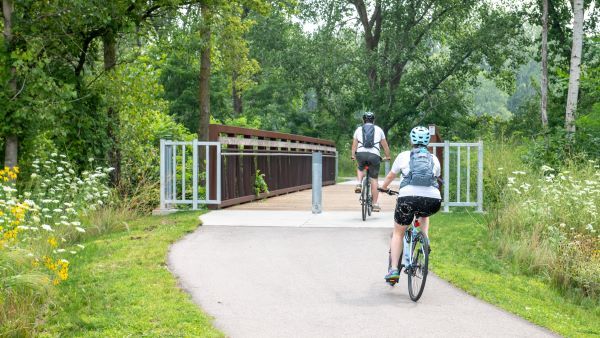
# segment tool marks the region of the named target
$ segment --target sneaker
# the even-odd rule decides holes
[[[361,193],[362,191],[362,186],[363,185],[360,184],[356,185],[354,192],[355,190],[355,193]]]
[[[400,275],[399,277],[399,273],[400,273],[398,269],[391,269],[385,277],[386,282],[392,285],[393,285],[398,282]]]
[[[380,206],[378,204],[374,204],[372,208],[373,211],[376,212],[380,212],[381,210]]]

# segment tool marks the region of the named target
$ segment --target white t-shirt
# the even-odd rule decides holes
[[[400,189],[398,197],[411,196],[418,196],[441,199],[441,195],[439,190],[432,186],[429,187],[408,185]],[[391,171],[398,175],[401,173],[400,177],[403,179],[403,175],[408,175],[410,170],[409,165],[411,151],[404,151],[397,156],[392,166]],[[433,172],[436,177],[440,177],[441,168],[440,163],[436,156],[432,154],[434,167]]]
[[[383,130],[378,126],[375,125],[374,140],[374,148],[366,148],[362,146],[363,139],[362,130],[362,126],[358,127],[355,131],[353,137],[359,142],[358,145],[357,152],[367,152],[375,154],[380,156],[380,150],[381,146],[380,144],[381,140],[385,139],[385,135]]]

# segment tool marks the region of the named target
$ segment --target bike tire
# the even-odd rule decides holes
[[[416,302],[419,300],[424,290],[428,273],[429,247],[429,243],[428,238],[424,236],[420,233],[416,242],[413,247],[412,260],[417,263],[417,268],[412,267],[408,274],[408,286],[410,299]]]
[[[364,179],[363,178],[362,187],[361,199],[362,219],[363,221],[367,221],[366,220],[368,205],[368,191],[367,193],[368,185],[368,180]]]
[[[370,185],[370,180],[367,175],[366,181],[367,197],[367,215],[370,216],[371,216],[372,212],[372,197]]]

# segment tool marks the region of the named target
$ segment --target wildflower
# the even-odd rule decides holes
[[[594,230],[592,224],[587,224],[586,229],[590,231],[593,231]]]
[[[555,170],[551,167],[546,165],[543,165],[541,168],[541,169],[544,173],[548,171],[553,171]]]
[[[58,243],[54,237],[50,237],[47,241],[49,245],[53,248],[56,248],[58,245]]]
[[[85,229],[84,229],[80,227],[77,227],[75,228],[78,232],[85,233]]]
[[[41,226],[44,230],[52,232],[53,231],[54,231],[50,225],[46,224],[42,224],[42,226]]]
[[[81,249],[84,249],[86,247],[83,245],[79,244],[75,245]]]

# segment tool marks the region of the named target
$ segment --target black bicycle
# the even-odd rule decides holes
[[[429,241],[425,234],[419,230],[420,223],[415,219],[410,225],[405,232],[405,243],[408,247],[403,248],[411,253],[408,257],[407,265],[402,264],[402,259],[404,252],[401,254],[398,264],[399,269],[403,268],[408,277],[408,289],[411,300],[418,301],[422,294],[425,287],[428,271],[429,251]],[[379,191],[384,192],[390,195],[398,195],[398,191],[379,189]],[[391,250],[390,248],[388,259],[388,270],[392,267],[391,257]],[[395,282],[390,285],[394,286]]]
[[[359,200],[361,204],[362,220],[365,221],[367,216],[371,216],[373,208],[371,191],[370,184],[370,180],[368,176],[368,171],[369,167],[365,165],[365,175],[362,181],[362,188],[361,194]]]

